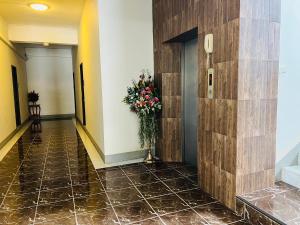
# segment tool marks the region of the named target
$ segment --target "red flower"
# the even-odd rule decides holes
[[[145,88],[146,91],[150,91],[150,88],[148,87]]]
[[[146,100],[149,100],[150,98],[149,94],[148,96],[147,94],[145,97]]]
[[[154,100],[156,103],[159,102],[159,98],[155,97],[154,96]]]

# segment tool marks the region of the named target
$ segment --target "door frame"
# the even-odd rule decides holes
[[[11,65],[12,77],[13,93],[14,99],[15,117],[16,123],[16,127],[20,126],[21,124],[21,117],[20,106],[19,91],[18,78],[17,71],[17,67],[13,65]]]
[[[85,127],[86,125],[86,115],[85,100],[84,80],[84,74],[83,67],[83,63],[81,63],[80,66],[80,73],[81,87],[82,109],[82,123]]]

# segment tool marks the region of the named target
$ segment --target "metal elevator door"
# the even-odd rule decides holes
[[[183,148],[184,152],[183,156],[185,164],[186,163],[197,167],[197,136],[198,114],[198,50],[197,39],[195,39],[184,43],[184,49],[182,55],[183,94],[183,128],[184,132],[183,137]]]

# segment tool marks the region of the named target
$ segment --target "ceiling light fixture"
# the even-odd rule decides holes
[[[49,6],[45,4],[39,3],[34,3],[30,4],[30,7],[35,10],[40,11],[44,11],[49,9]]]

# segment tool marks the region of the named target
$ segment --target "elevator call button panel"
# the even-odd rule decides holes
[[[214,93],[213,93],[214,77],[214,70],[213,68],[209,68],[208,71],[208,97],[209,99],[213,99]]]

